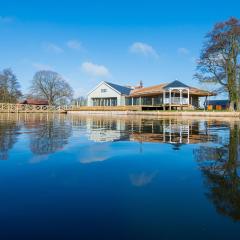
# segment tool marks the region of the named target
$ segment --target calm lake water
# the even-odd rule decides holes
[[[210,120],[131,117],[113,117],[65,115],[16,115],[0,114],[0,239],[69,239],[112,239],[147,239],[239,239],[240,230],[240,122],[214,119]]]

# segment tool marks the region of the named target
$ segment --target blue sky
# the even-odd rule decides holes
[[[196,60],[199,56],[205,34],[210,31],[214,23],[225,20],[232,16],[239,17],[240,2],[230,0],[226,2],[216,1],[155,1],[151,0],[145,1],[108,1],[104,0],[98,1],[75,1],[71,0],[53,1],[49,0],[34,1],[0,0],[0,70],[9,66],[17,75],[24,92],[28,91],[33,76],[36,71],[44,69],[49,69],[59,72],[71,85],[75,91],[75,96],[84,95],[101,80],[105,80],[120,84],[136,85],[141,79],[145,86],[168,82],[178,79],[189,85],[199,86],[198,82],[192,79],[196,66]]]

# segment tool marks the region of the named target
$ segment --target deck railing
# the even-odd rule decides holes
[[[36,112],[65,112],[68,110],[69,106],[62,106],[44,105],[38,105],[24,104],[0,103],[0,112],[10,112],[8,113],[15,112],[31,112],[29,113]]]
[[[125,111],[130,110],[134,111],[141,110],[140,106],[95,106],[95,107],[68,105],[57,106],[49,105],[40,105],[20,104],[4,103],[0,103],[0,113],[4,113],[2,112],[9,113],[44,113],[53,112],[64,113],[68,111]]]
[[[189,98],[182,98],[182,102],[180,97],[172,97],[171,100],[171,104],[179,104],[177,105],[184,104],[189,104],[188,99]],[[170,102],[170,98],[165,98],[164,100],[164,104],[169,104]]]

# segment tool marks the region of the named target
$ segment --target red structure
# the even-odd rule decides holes
[[[40,99],[33,99],[29,98],[31,99],[27,99],[21,102],[20,103],[20,104],[24,104],[37,105],[49,105],[48,100]]]

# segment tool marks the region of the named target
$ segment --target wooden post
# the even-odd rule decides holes
[[[208,100],[208,96],[206,96],[204,106],[204,111],[207,110],[208,105],[207,104]]]
[[[163,91],[163,97],[162,101],[163,105],[163,109],[165,112],[165,91]]]
[[[171,110],[171,100],[172,102],[171,97],[171,88],[169,91],[169,110]]]
[[[172,140],[172,131],[171,118],[169,121],[169,141],[171,144]]]
[[[183,104],[182,99],[182,89],[178,90],[180,91],[180,108],[182,111],[182,102]]]

